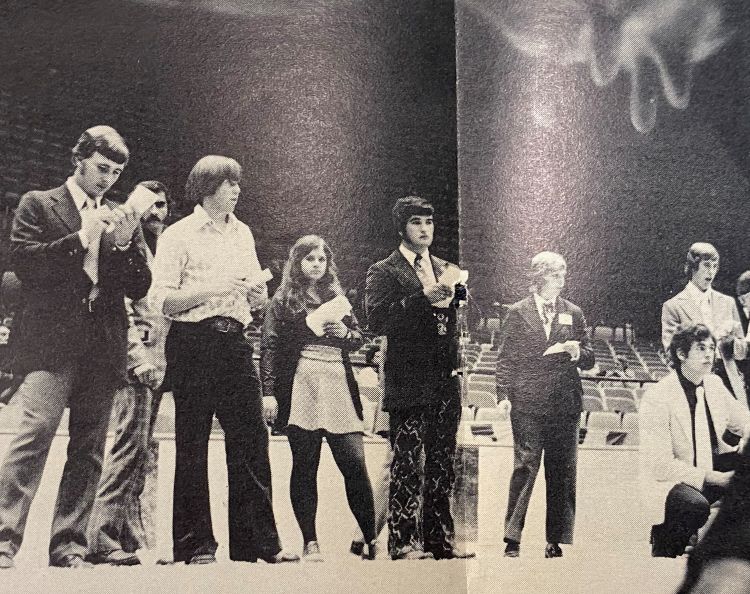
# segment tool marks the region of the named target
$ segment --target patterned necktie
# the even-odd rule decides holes
[[[695,425],[695,466],[700,469],[705,470],[713,470],[713,460],[706,408],[705,391],[703,385],[696,386],[696,404],[694,421]]]
[[[414,264],[414,268],[419,279],[423,286],[423,287],[427,287],[433,284],[433,280],[430,276],[429,273],[425,267],[422,262],[423,258],[420,254],[417,254],[415,258]]]
[[[554,319],[555,313],[555,306],[553,302],[544,302],[543,305],[544,322],[546,326],[551,326]]]

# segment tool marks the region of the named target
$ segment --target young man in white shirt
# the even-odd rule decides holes
[[[208,444],[214,412],[224,431],[229,483],[229,555],[232,560],[254,562],[259,558],[269,563],[297,561],[299,557],[282,552],[273,513],[267,431],[263,417],[259,382],[252,360],[252,346],[244,339],[244,329],[253,319],[252,312],[264,306],[268,298],[250,229],[233,215],[240,193],[241,167],[234,159],[211,155],[198,160],[186,182],[186,198],[195,204],[194,212],[163,232],[153,266],[153,283],[149,296],[153,307],[173,320],[166,344],[167,365],[175,402],[176,460],[173,517],[174,560],[192,564],[214,563],[216,546],[211,522],[208,479]]]

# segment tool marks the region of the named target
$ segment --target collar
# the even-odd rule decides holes
[[[692,281],[689,281],[685,287],[685,291],[690,300],[700,303],[704,300],[712,301],[712,296],[713,290],[710,286],[705,292],[700,290]]]
[[[215,226],[215,222],[202,206],[198,204],[194,208],[193,214],[195,218],[196,228],[202,228],[208,225]],[[227,214],[227,229],[234,227],[238,221],[237,217],[232,213]]]
[[[66,179],[65,185],[72,197],[78,210],[80,211],[90,198],[86,193],[75,181],[73,175]],[[98,208],[101,206],[102,196],[100,196],[94,199]]]
[[[400,252],[407,260],[413,268],[417,254],[411,250],[405,247],[402,242],[398,248]],[[429,250],[427,250],[423,256],[423,259],[429,261],[430,257]]]
[[[550,303],[554,308],[555,306],[556,300],[546,300],[539,295],[536,291],[533,295],[538,311],[542,312],[545,304]]]

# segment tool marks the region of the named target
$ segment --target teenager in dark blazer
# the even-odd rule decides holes
[[[122,137],[109,126],[96,126],[83,133],[73,150],[74,174],[60,187],[47,191],[32,191],[23,196],[15,215],[11,236],[11,262],[23,288],[23,309],[14,329],[16,335],[14,372],[26,375],[17,395],[22,407],[22,422],[0,469],[0,568],[13,567],[13,558],[21,544],[29,510],[40,481],[51,444],[66,405],[70,410],[68,454],[54,511],[49,552],[51,565],[70,567],[87,566],[83,558],[87,551],[86,529],[100,475],[108,421],[115,390],[126,381],[127,325],[124,297],[138,299],[146,295],[150,282],[137,215],[127,206],[102,205],[102,195],[117,181],[130,155]]]
[[[388,346],[384,370],[385,382],[384,410],[390,413],[390,437],[393,450],[389,504],[389,550],[393,559],[450,558],[465,555],[453,549],[453,521],[450,510],[449,499],[455,478],[453,464],[461,405],[457,369],[458,338],[456,328],[456,308],[452,301],[455,288],[437,282],[449,263],[430,255],[429,248],[433,239],[433,207],[424,199],[413,196],[399,199],[392,210],[394,224],[402,240],[401,245],[387,258],[372,265],[367,275],[365,304],[370,330],[387,336]],[[421,488],[424,488],[423,517],[419,516]],[[421,482],[420,460],[424,451],[424,483]]]
[[[580,308],[559,296],[565,284],[566,264],[563,257],[553,252],[542,252],[532,259],[530,272],[534,293],[510,306],[501,330],[500,348],[497,366],[497,391],[499,401],[511,400],[511,422],[514,440],[514,468],[511,480],[505,527],[506,556],[517,557],[520,552],[521,535],[535,479],[544,453],[547,506],[546,532],[547,540],[545,557],[563,556],[559,545],[572,543],[575,512],[577,451],[580,414],[582,407],[582,387],[578,369],[591,369],[594,364],[594,356],[586,331],[586,323]],[[548,348],[559,344],[560,353],[544,355]]]

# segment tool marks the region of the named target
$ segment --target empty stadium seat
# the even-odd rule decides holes
[[[602,400],[599,396],[591,396],[584,394],[583,399],[583,407],[584,411],[602,411],[606,409]]]
[[[630,388],[620,387],[607,387],[603,389],[604,395],[604,402],[608,411],[629,412],[637,412],[636,397]]]
[[[501,409],[496,406],[494,407],[487,407],[479,408],[476,412],[475,421],[494,422],[502,422],[506,420],[502,418]]]
[[[494,391],[474,389],[469,389],[466,395],[466,400],[463,405],[470,406],[475,406],[478,408],[489,407],[493,407],[497,405],[496,395]]]
[[[587,429],[585,441],[586,445],[607,445],[612,437],[620,441],[623,439],[620,434],[622,433],[621,418],[618,413],[606,411],[592,411],[589,415],[587,425]]]

